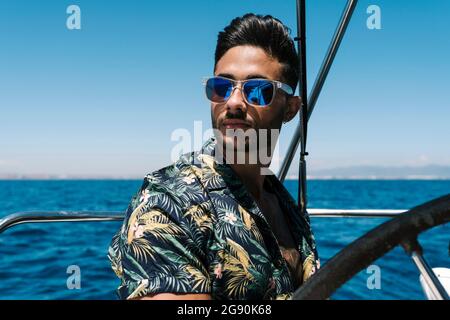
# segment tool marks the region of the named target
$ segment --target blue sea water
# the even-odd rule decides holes
[[[0,234],[0,299],[116,299],[115,290],[119,282],[111,269],[106,255],[111,237],[120,227],[120,222],[103,222],[99,223],[60,223],[19,225]],[[131,197],[141,185],[141,181],[128,180],[85,180],[81,181],[0,181],[0,218],[18,211],[55,210],[79,210],[124,211]],[[313,180],[308,182],[309,208],[381,209],[407,209],[450,192],[450,181],[389,181]],[[381,289],[369,289],[367,285],[369,274],[364,270],[333,294],[332,299],[425,299],[418,280],[419,273],[408,256],[399,247],[373,263],[381,268]],[[322,264],[348,244],[386,219],[313,218],[312,223]],[[432,267],[450,267],[449,249],[450,225],[446,224],[425,232],[418,238],[425,250],[425,257]],[[68,289],[67,284],[68,277],[67,268],[72,265],[79,265],[81,273],[81,289]],[[287,188],[296,198],[298,182],[290,180],[285,182]]]

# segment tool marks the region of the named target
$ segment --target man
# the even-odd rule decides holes
[[[283,123],[295,118],[301,104],[300,98],[293,95],[298,79],[296,51],[288,30],[280,21],[270,16],[248,14],[233,20],[219,35],[215,55],[214,76],[206,81],[206,94],[211,102],[211,115],[215,136],[206,142],[201,151],[185,154],[174,164],[147,175],[141,188],[129,205],[122,228],[113,238],[109,252],[112,267],[122,282],[117,292],[122,299],[286,299],[320,267],[308,216],[303,216],[290,195],[277,178],[263,170],[270,164],[251,157],[261,149],[273,154],[275,139],[263,139],[259,133],[265,130],[279,132]],[[251,139],[251,135],[245,135],[243,142],[237,138],[236,132],[256,132],[256,139]],[[236,161],[237,156],[242,156],[243,161]]]

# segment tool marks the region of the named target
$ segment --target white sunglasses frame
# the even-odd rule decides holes
[[[237,88],[240,90],[245,102],[253,106],[260,107],[266,107],[272,104],[276,94],[273,94],[271,101],[265,105],[260,105],[252,103],[248,101],[246,95],[242,93],[243,84],[248,81],[261,80],[271,82],[274,88],[274,92],[276,92],[276,89],[280,89],[284,91],[287,95],[293,95],[294,93],[293,89],[288,85],[276,80],[272,80],[264,78],[253,78],[242,80],[236,80],[221,76],[216,76],[212,77],[204,77],[203,84],[206,89],[207,81],[211,79],[219,78],[227,80],[233,83],[232,92],[228,98],[221,102],[210,101],[214,103],[223,103],[227,101],[232,95],[235,89]]]

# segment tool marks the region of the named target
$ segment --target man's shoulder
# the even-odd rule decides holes
[[[145,202],[145,206],[159,206],[160,204],[169,202],[181,209],[185,208],[204,200],[204,192],[202,184],[199,178],[199,170],[201,170],[195,160],[198,156],[198,152],[191,152],[183,155],[176,161],[171,164],[146,174],[138,196],[133,200],[140,203]]]
[[[197,155],[194,151],[183,155],[176,161],[171,164],[153,171],[145,175],[144,180],[147,184],[149,188],[155,188],[163,186],[173,186],[188,185],[193,183],[194,172],[195,170],[194,160]]]
[[[141,216],[149,212],[160,211],[176,220],[180,220],[188,210],[201,204],[201,209],[208,207],[208,200],[204,192],[202,185],[195,174],[194,167],[190,162],[194,152],[184,155],[173,163],[149,173],[145,176],[141,187],[132,199],[127,211],[127,222],[132,223]]]

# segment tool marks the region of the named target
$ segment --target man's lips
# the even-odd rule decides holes
[[[227,119],[222,122],[223,127],[226,129],[245,129],[251,127],[251,125],[246,122],[242,120],[231,119]]]

